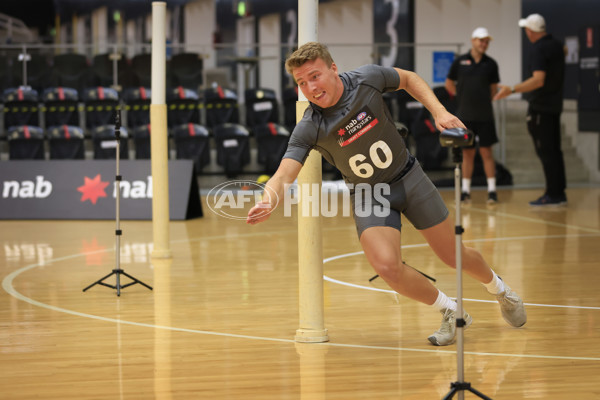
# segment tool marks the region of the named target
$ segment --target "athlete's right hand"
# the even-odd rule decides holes
[[[246,223],[253,225],[267,220],[271,214],[273,210],[271,204],[267,201],[261,201],[251,208],[248,213],[247,219]]]

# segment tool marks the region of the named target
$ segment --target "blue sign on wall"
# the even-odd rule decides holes
[[[453,61],[455,56],[454,52],[442,51],[433,51],[433,83],[441,83],[445,82],[448,72]]]

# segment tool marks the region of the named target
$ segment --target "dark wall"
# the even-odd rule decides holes
[[[564,42],[565,38],[573,36],[577,37],[581,28],[588,26],[596,26],[600,25],[600,1],[596,0],[522,0],[522,18],[534,13],[540,14],[546,19],[547,31],[560,40]],[[568,99],[577,99],[578,73],[578,68],[577,64],[567,64],[566,69],[564,97]],[[523,59],[522,69],[523,79],[529,78],[528,58],[531,45],[522,29],[522,37]],[[517,27],[518,21],[515,21]]]
[[[398,10],[393,10],[392,5],[384,0],[373,0],[374,36],[374,42],[385,44],[381,46],[379,59],[375,61],[382,65],[382,56],[389,54],[388,44],[391,44],[392,40],[390,34],[387,30],[387,24],[395,19],[393,29],[396,36],[396,43],[414,43],[414,0],[400,0]],[[410,70],[414,70],[414,47],[398,47],[396,58],[393,62],[392,66],[398,67]]]

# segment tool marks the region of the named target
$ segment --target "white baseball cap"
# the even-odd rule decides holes
[[[545,32],[546,28],[545,19],[539,14],[532,14],[525,18],[519,20],[519,26],[523,28],[527,28],[535,32]]]
[[[476,38],[481,39],[487,38],[492,39],[487,29],[483,27],[477,27],[473,32],[471,37],[474,39]]]

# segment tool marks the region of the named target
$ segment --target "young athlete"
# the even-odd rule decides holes
[[[310,103],[302,119],[294,129],[286,152],[277,171],[267,183],[262,201],[249,210],[247,221],[250,225],[267,219],[288,185],[294,182],[310,150],[315,148],[333,165],[338,168],[351,188],[363,183],[372,187],[378,184],[390,185],[384,202],[377,195],[366,199],[351,190],[351,196],[359,239],[365,255],[377,274],[393,289],[400,294],[439,309],[443,316],[441,327],[428,338],[432,344],[441,346],[454,343],[456,334],[456,302],[440,291],[423,275],[402,263],[401,250],[401,212],[420,231],[438,257],[450,267],[455,267],[455,243],[454,226],[448,217],[449,212],[436,188],[407,149],[383,100],[382,93],[404,89],[424,105],[432,114],[439,130],[464,126],[461,121],[442,106],[425,81],[412,71],[368,65],[340,74],[327,48],[318,42],[309,42],[300,47],[286,60],[286,68]],[[491,269],[477,250],[462,246],[462,264],[465,272],[483,284],[489,292],[498,299],[503,316],[510,325],[520,327],[526,323],[526,313],[521,299]],[[465,311],[463,318],[468,326],[473,320]],[[387,213],[375,212],[384,207]],[[365,213],[365,206],[374,212]]]

